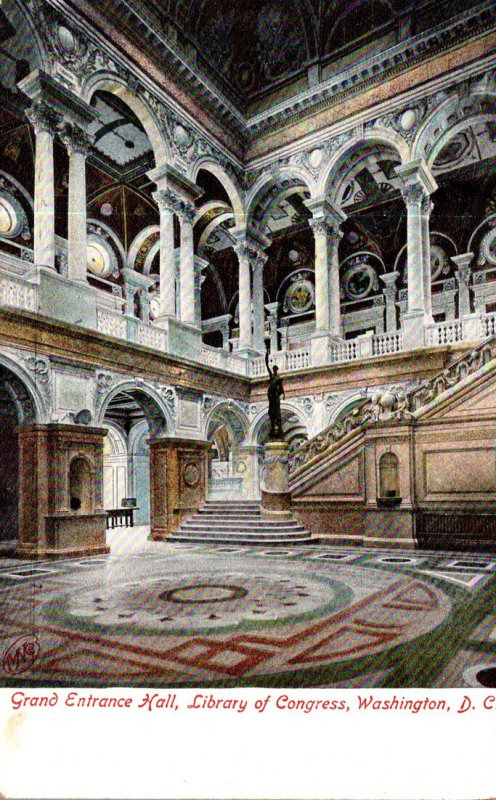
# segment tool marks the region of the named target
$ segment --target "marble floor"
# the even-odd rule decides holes
[[[34,563],[8,558],[0,559],[1,635],[1,686],[167,686],[402,687],[496,686],[496,555],[396,551],[316,545],[288,549],[221,545],[152,543],[147,540],[148,529],[140,527],[109,532],[110,556]]]

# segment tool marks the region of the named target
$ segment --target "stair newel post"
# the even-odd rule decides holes
[[[261,488],[261,506],[262,516],[283,519],[291,517],[291,496],[289,490],[289,444],[282,440],[273,440],[265,444],[262,465]]]

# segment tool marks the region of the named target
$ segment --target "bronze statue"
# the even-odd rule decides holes
[[[269,405],[268,414],[269,412],[270,425],[269,440],[283,440],[283,436],[280,401],[280,397],[285,397],[282,379],[278,373],[278,366],[276,365],[271,369],[269,362],[269,351],[267,346],[265,357],[265,361],[269,375],[268,397]]]

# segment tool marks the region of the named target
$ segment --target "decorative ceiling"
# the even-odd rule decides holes
[[[230,97],[237,98],[242,111],[258,98],[278,88],[291,93],[308,87],[308,71],[341,70],[374,53],[404,41],[457,15],[476,4],[477,0],[409,0],[263,0],[121,0],[117,13],[115,1],[101,0],[98,10],[136,42],[137,31],[143,26],[174,43],[174,47],[190,64],[192,55],[213,81],[222,87]]]

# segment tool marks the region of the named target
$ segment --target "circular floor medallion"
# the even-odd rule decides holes
[[[194,605],[196,604],[215,603],[225,602],[246,597],[248,590],[240,586],[217,584],[205,584],[193,584],[188,586],[180,587],[164,592],[159,595],[159,599],[169,602]]]

